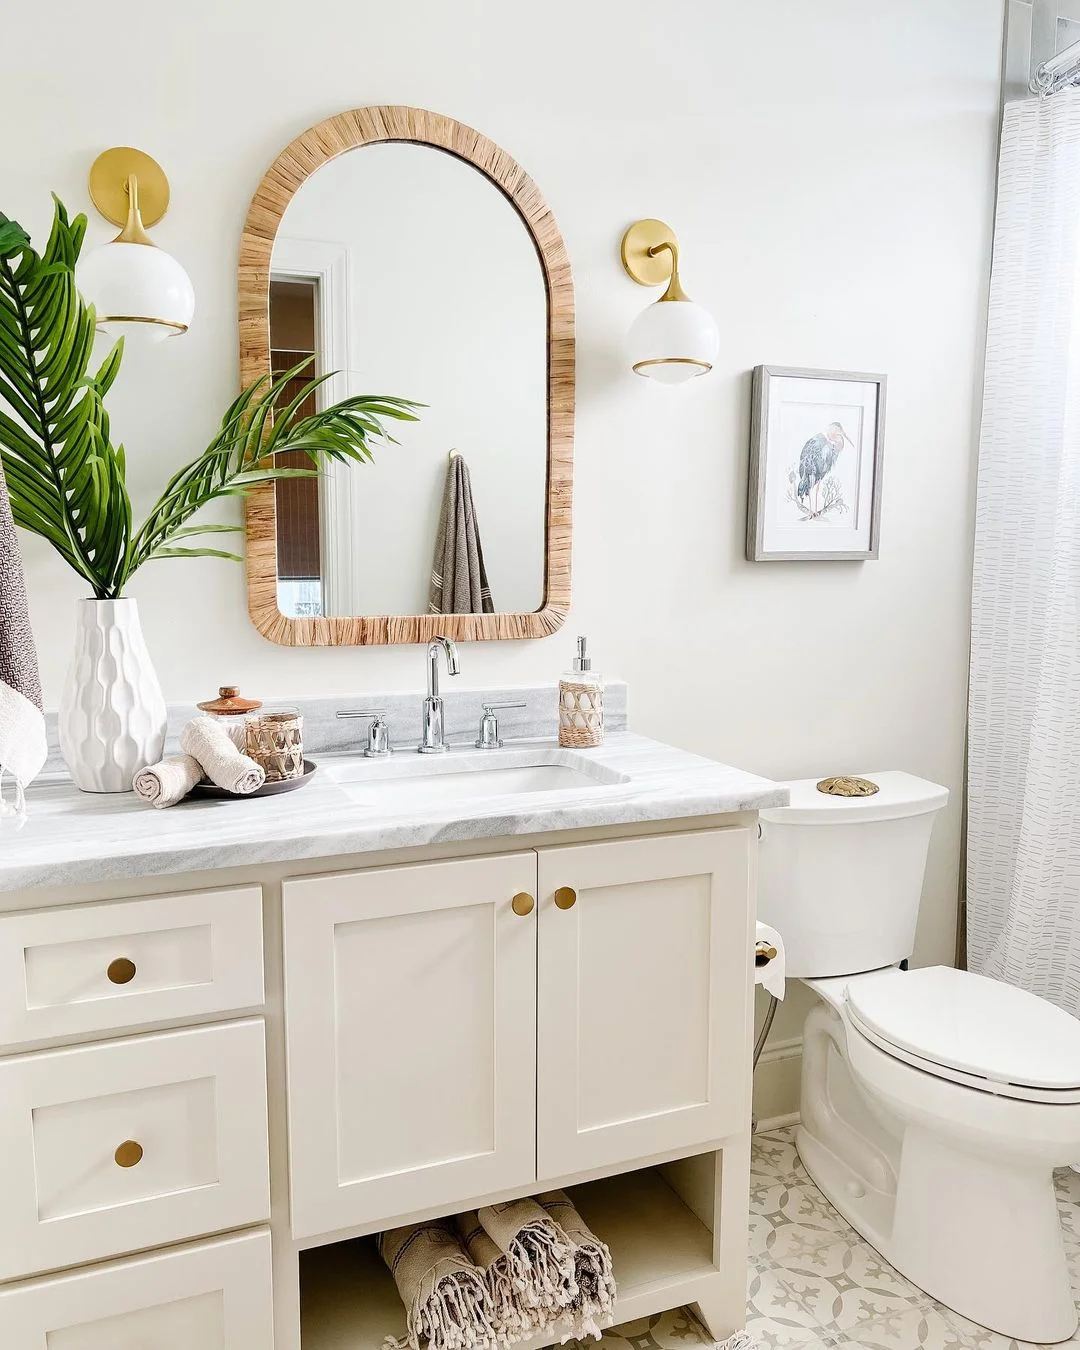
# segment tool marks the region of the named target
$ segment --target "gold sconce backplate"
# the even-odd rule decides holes
[[[654,219],[642,219],[630,226],[623,236],[621,248],[622,263],[629,276],[639,284],[653,287],[665,284],[669,280],[672,270],[672,253],[665,248],[653,256],[649,251],[663,244],[677,245],[676,235],[669,225],[662,221]]]
[[[90,196],[97,210],[112,223],[124,226],[128,216],[127,181],[132,173],[137,177],[139,206],[143,225],[150,227],[163,217],[168,207],[170,194],[168,181],[161,167],[153,158],[141,151],[130,147],[114,147],[100,154],[91,165],[88,183]]]

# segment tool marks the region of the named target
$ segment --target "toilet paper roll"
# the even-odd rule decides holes
[[[755,982],[765,988],[767,992],[779,1000],[783,1000],[785,993],[785,951],[782,936],[773,928],[758,921],[756,928],[755,971]]]

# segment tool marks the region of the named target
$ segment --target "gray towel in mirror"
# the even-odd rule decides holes
[[[456,453],[451,456],[447,471],[432,567],[428,609],[430,613],[448,614],[493,613],[494,609],[484,562],[469,469],[462,456]]]

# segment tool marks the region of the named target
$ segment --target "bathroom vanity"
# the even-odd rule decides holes
[[[404,1309],[373,1240],[384,1227],[563,1185],[614,1256],[619,1320],[694,1303],[718,1339],[742,1325],[745,1285],[756,809],[786,801],[783,788],[619,730],[598,751],[562,752],[550,740],[374,762],[359,755],[323,756],[317,777],[301,793],[249,801],[195,801],[158,813],[126,796],[87,796],[60,782],[35,788],[26,830],[2,842],[0,876],[0,1344],[15,1350],[110,1350],[125,1337],[155,1350],[373,1350],[404,1329]]]

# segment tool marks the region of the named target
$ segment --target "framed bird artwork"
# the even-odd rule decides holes
[[[753,371],[752,411],[746,557],[752,562],[866,560],[878,558],[887,377],[877,374],[813,370],[761,365]]]

